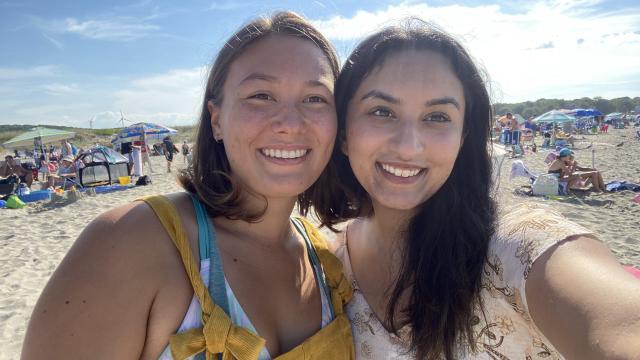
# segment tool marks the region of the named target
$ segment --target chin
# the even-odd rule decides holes
[[[267,197],[296,197],[300,194],[307,190],[312,184],[307,185],[309,186],[302,185],[299,181],[295,182],[290,182],[282,181],[277,183],[267,184],[263,184],[260,186],[261,194]]]
[[[416,201],[416,198],[408,199],[403,199],[397,197],[393,198],[389,198],[379,199],[374,200],[382,207],[392,210],[403,211],[415,211],[418,207],[424,203],[424,201]]]

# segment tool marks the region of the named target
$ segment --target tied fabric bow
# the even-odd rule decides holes
[[[256,335],[244,328],[233,325],[230,319],[219,306],[214,305],[214,309],[208,319],[204,320],[204,327],[197,329],[193,329],[186,332],[176,334],[171,336],[170,341],[172,357],[177,360],[182,360],[199,353],[205,351],[207,360],[212,360],[216,359],[215,354],[222,353],[222,360],[234,360],[238,359],[247,360],[257,360],[262,349],[265,345],[265,340]],[[203,312],[203,319],[208,316]]]

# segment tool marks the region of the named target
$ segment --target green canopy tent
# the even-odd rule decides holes
[[[59,141],[72,138],[76,135],[74,132],[43,127],[38,126],[3,143],[3,147],[15,149],[32,149],[38,140],[42,145]]]

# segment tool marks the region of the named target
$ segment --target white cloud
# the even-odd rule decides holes
[[[68,84],[53,83],[49,84],[46,84],[41,87],[47,94],[54,95],[67,95],[79,92],[80,90],[77,84]]]
[[[159,26],[143,23],[138,19],[126,17],[101,20],[92,20],[80,21],[74,18],[69,18],[65,19],[64,23],[63,32],[72,33],[91,39],[110,40],[119,40],[128,41],[138,39],[146,36],[160,29]]]
[[[354,42],[384,26],[393,25],[411,16],[423,19],[439,26],[463,42],[470,52],[486,69],[489,74],[496,101],[515,101],[534,100],[541,97],[552,97],[573,98],[587,96],[614,97],[622,92],[629,96],[640,96],[640,89],[629,85],[624,90],[614,84],[623,80],[637,79],[634,83],[640,82],[640,34],[637,27],[640,22],[640,9],[627,8],[624,12],[595,12],[593,6],[602,2],[596,0],[576,1],[560,0],[530,2],[517,13],[508,13],[500,5],[468,6],[457,5],[433,6],[423,3],[404,3],[389,6],[379,11],[359,11],[351,17],[337,16],[312,21],[328,38],[344,43]]]
[[[16,80],[33,78],[52,77],[57,75],[57,70],[56,66],[52,65],[41,65],[43,66],[26,67],[22,68],[16,67],[0,67],[0,80]]]
[[[43,31],[48,40],[57,46],[62,44],[48,35],[52,33],[59,34],[72,34],[90,39],[117,41],[131,41],[150,36],[159,33],[160,27],[149,22],[150,18],[138,18],[130,16],[113,16],[93,18],[83,20],[72,17],[61,19],[46,20],[35,16],[29,16],[30,20],[33,25]]]
[[[174,69],[165,73],[146,77],[133,80],[130,85],[114,94],[114,106],[123,111],[127,119],[134,121],[148,121],[160,123],[164,125],[185,125],[194,123],[198,117],[207,73],[207,67],[198,67],[190,69]]]

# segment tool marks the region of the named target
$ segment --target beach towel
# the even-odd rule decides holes
[[[509,176],[509,180],[513,180],[514,178],[519,176],[524,177],[526,177],[532,180],[535,180],[538,175],[531,172],[521,160],[514,160],[512,164],[511,171]]]
[[[629,190],[635,192],[640,192],[640,185],[632,183],[628,183],[627,181],[613,181],[609,182],[605,185],[606,191],[611,192],[616,192],[620,191]]]

